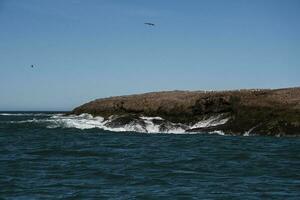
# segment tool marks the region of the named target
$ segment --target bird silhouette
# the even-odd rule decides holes
[[[154,26],[156,25],[153,23],[146,22],[145,24],[144,22],[145,25]]]

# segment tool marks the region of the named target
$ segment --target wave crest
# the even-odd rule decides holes
[[[102,117],[94,117],[89,114],[74,115],[70,115],[66,116],[61,114],[55,114],[45,118],[39,119],[35,118],[21,121],[12,121],[9,123],[33,123],[44,124],[48,128],[52,129],[57,128],[74,128],[83,130],[86,129],[92,129],[97,128],[109,131],[118,132],[129,132],[152,133],[175,133],[173,134],[192,133],[187,131],[194,128],[198,128],[215,126],[226,123],[228,119],[221,115],[214,116],[210,117],[192,125],[187,125],[179,123],[173,123],[166,120],[160,117],[148,117],[144,116],[137,118],[128,119],[121,116],[112,116],[106,120]],[[215,131],[210,133],[216,133],[222,135],[224,134],[219,131]]]

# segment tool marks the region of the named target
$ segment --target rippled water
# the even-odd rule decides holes
[[[0,199],[127,199],[299,199],[300,193],[300,138],[252,137],[223,136],[207,134],[151,134],[127,132],[122,133],[105,131],[100,129],[81,129],[61,127],[52,128],[46,127],[50,124],[36,123],[37,119],[48,119],[52,114],[39,114],[35,113],[26,115],[0,115]],[[25,123],[11,123],[17,121],[24,121],[33,119]]]

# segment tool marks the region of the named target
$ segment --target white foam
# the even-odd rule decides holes
[[[163,118],[159,117],[150,117],[142,116],[139,118],[146,120],[165,120]]]
[[[211,127],[221,125],[227,123],[227,120],[228,122],[229,118],[224,118],[224,116],[222,115],[217,115],[215,116],[211,116],[210,118],[202,120],[195,124],[191,127],[192,129],[199,128]]]
[[[261,125],[259,124],[251,128],[242,135],[244,136],[251,136],[253,130],[259,126]]]
[[[97,128],[110,131],[117,132],[130,132],[153,133],[162,133],[185,134],[193,134],[195,133],[186,132],[186,130],[193,128],[205,127],[214,126],[225,123],[229,120],[221,116],[215,116],[204,120],[199,122],[194,125],[190,126],[178,123],[172,123],[167,121],[160,117],[148,117],[144,116],[140,118],[144,123],[134,121],[121,127],[113,127],[109,125],[118,116],[111,116],[107,121],[102,117],[94,117],[90,114],[72,115],[67,116],[60,114],[55,114],[47,118],[39,119],[35,118],[21,121],[12,121],[9,123],[20,123],[18,124],[27,123],[37,123],[44,124],[48,128],[74,128],[83,130],[86,129],[92,129]],[[163,123],[154,123],[153,120],[161,120]],[[214,133],[223,135],[224,133],[216,131]]]
[[[220,135],[225,136],[225,133],[224,132],[219,130],[217,130],[209,132],[209,134],[216,134]]]

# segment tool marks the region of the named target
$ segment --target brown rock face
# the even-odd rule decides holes
[[[228,116],[230,119],[226,124],[214,127],[208,129],[221,130],[229,134],[242,134],[248,131],[254,134],[273,135],[300,135],[300,88],[289,88],[287,89],[265,90],[245,90],[231,91],[209,92],[197,91],[193,92],[185,91],[156,92],[137,95],[122,96],[99,99],[88,103],[74,109],[71,114],[77,114],[88,113],[95,116],[99,115],[107,118],[112,115],[145,116],[159,116],[171,122],[190,124],[198,121],[213,115],[222,114]],[[207,131],[205,129],[192,129],[188,131]]]

